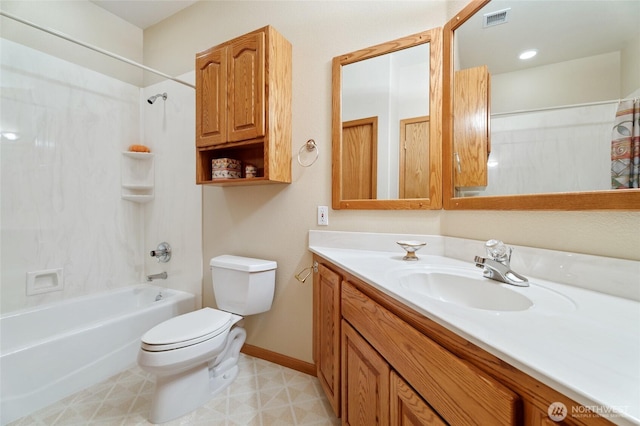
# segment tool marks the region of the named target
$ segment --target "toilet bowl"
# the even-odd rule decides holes
[[[138,364],[144,370],[156,376],[156,384],[148,420],[153,423],[163,423],[180,417],[200,407],[216,394],[231,384],[238,374],[238,356],[246,338],[246,332],[242,326],[242,316],[263,312],[270,309],[274,291],[276,262],[226,255],[211,259],[211,264],[214,292],[219,309],[205,308],[175,317],[156,326],[143,335],[138,356]]]

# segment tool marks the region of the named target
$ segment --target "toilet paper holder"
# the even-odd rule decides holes
[[[304,283],[305,283],[306,279],[313,273],[317,273],[318,271],[318,265],[317,261],[314,261],[313,265],[305,268],[297,274],[296,273],[295,277],[299,282]]]

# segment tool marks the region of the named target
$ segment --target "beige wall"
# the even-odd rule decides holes
[[[40,26],[57,31],[85,43],[111,52],[139,63],[143,62],[143,30],[127,22],[86,0],[70,1],[66,0],[32,1],[9,1],[3,0],[0,4],[2,10],[11,14]],[[143,73],[140,69],[90,50],[5,17],[0,17],[0,33],[2,37],[110,76],[140,87],[143,81]]]
[[[311,263],[311,256],[307,251],[307,231],[311,229],[438,234],[479,239],[500,238],[508,243],[640,260],[640,212],[501,212],[329,211],[329,227],[316,226],[316,205],[331,205],[331,69],[331,57],[444,24],[451,11],[448,3],[432,1],[412,2],[279,2],[261,1],[256,2],[200,2],[169,19],[145,31],[145,64],[175,75],[192,70],[194,53],[270,23],[293,44],[293,182],[289,185],[228,188],[205,187],[203,191],[204,288],[203,297],[205,305],[215,306],[210,285],[209,258],[225,253],[273,259],[278,262],[275,302],[270,312],[247,318],[248,343],[306,361],[312,362],[312,300],[311,283],[299,284],[293,275]],[[300,167],[294,158],[298,150],[308,138],[314,138],[320,149],[319,161],[309,168]]]

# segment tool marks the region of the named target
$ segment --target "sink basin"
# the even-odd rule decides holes
[[[477,309],[496,311],[523,311],[528,309],[534,304],[528,297],[495,281],[484,278],[479,270],[476,275],[466,274],[462,271],[449,271],[409,270],[398,273],[395,277],[399,285],[410,293],[422,295],[444,302]]]

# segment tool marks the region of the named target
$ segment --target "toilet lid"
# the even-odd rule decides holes
[[[231,313],[216,310],[211,308],[204,308],[193,312],[174,317],[154,327],[142,336],[143,347],[148,350],[166,350],[175,349],[204,341],[218,335],[228,329],[232,319]]]

